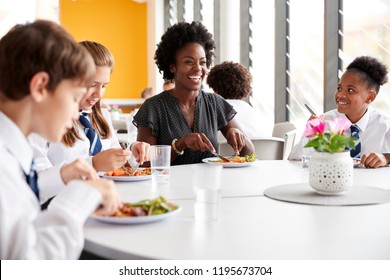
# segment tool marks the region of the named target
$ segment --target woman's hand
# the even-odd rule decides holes
[[[130,157],[131,153],[129,150],[124,150],[121,148],[113,148],[106,150],[102,151],[94,156],[92,159],[92,164],[96,171],[111,171],[117,169],[122,166],[127,162]]]
[[[192,133],[184,136],[180,138],[176,141],[176,147],[179,151],[183,151],[186,147],[194,151],[203,151],[207,150],[215,153],[215,149],[210,141],[204,133]]]
[[[136,159],[136,161],[140,163],[141,166],[145,161],[149,161],[150,155],[150,151],[149,153],[150,148],[150,144],[149,143],[136,141],[131,146],[131,151]]]
[[[110,180],[102,179],[98,179],[96,180],[91,180],[85,181],[90,185],[101,193],[102,199],[100,207],[94,212],[98,215],[107,216],[112,215],[120,207],[122,207],[122,203],[120,198],[116,190],[114,182]]]
[[[386,159],[385,155],[379,153],[369,152],[363,154],[360,160],[360,164],[363,165],[368,168],[376,168],[385,166],[388,164],[388,160]]]
[[[227,144],[228,143],[233,148],[234,152],[235,155],[239,155],[241,151],[246,145],[246,136],[237,128],[229,128],[226,133]]]
[[[98,179],[98,175],[93,167],[84,159],[77,159],[71,163],[62,166],[60,172],[61,177],[64,183],[65,184],[74,179],[81,179],[94,180]]]

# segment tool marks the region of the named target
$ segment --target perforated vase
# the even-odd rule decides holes
[[[325,195],[339,195],[344,193],[353,186],[353,161],[348,150],[347,152],[335,153],[313,152],[309,166],[309,184],[317,193]]]

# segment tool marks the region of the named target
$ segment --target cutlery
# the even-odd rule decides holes
[[[225,162],[231,162],[228,158],[224,157],[221,155],[215,152],[213,152],[209,151],[215,156],[218,157],[224,161]]]
[[[304,104],[308,111],[314,116],[316,116],[316,113],[314,111],[309,105],[305,104]]]
[[[136,171],[139,167],[140,163],[136,161],[136,160],[133,154],[132,154],[128,161],[128,162],[130,166],[133,170],[134,171]]]

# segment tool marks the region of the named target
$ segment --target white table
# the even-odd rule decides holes
[[[266,188],[280,184],[308,182],[308,170],[301,167],[299,162],[279,161],[258,161],[253,166],[242,168],[224,168],[222,174],[222,195],[219,220],[204,222],[194,220],[194,194],[191,184],[191,164],[171,168],[171,186],[159,191],[162,195],[180,205],[183,209],[178,215],[156,223],[137,225],[112,225],[89,220],[85,226],[85,234],[86,238],[85,249],[106,258],[117,259],[275,259],[390,259],[390,203],[377,205],[345,207],[313,206],[276,201],[263,196],[263,192]],[[379,169],[354,169],[354,178],[356,183],[390,189],[388,182],[390,167]],[[138,198],[149,195],[153,191],[150,181],[128,183],[116,183],[123,200]]]

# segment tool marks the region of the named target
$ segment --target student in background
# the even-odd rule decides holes
[[[251,92],[252,77],[248,69],[241,65],[243,64],[226,61],[213,67],[212,67],[207,77],[207,83],[214,92],[222,96],[237,112],[234,118],[238,124],[242,132],[251,139],[263,137],[265,136],[262,130],[262,123],[265,123],[261,119],[259,112],[254,109],[246,100]]]
[[[163,89],[164,91],[168,91],[174,88],[175,87],[175,83],[171,80],[164,80]]]
[[[152,87],[148,87],[144,89],[141,93],[141,98],[146,99],[151,97],[155,95],[155,93]]]
[[[48,210],[41,211],[39,200],[39,187],[36,183],[36,173],[33,169],[33,152],[26,138],[31,133],[36,133],[52,141],[59,141],[66,131],[72,127],[72,121],[78,118],[79,104],[95,74],[95,66],[89,53],[79,44],[60,26],[52,22],[40,20],[24,25],[17,25],[0,39],[0,152],[2,160],[0,162],[0,259],[77,259],[83,247],[83,225],[88,216],[99,207],[99,213],[107,215],[112,214],[121,204],[112,181],[92,178],[85,180],[72,180],[63,191],[54,198]]]
[[[254,149],[252,142],[238,129],[237,124],[233,118],[236,113],[232,106],[224,100],[221,96],[201,90],[202,83],[205,78],[213,59],[215,46],[212,36],[200,22],[189,23],[181,22],[170,27],[162,37],[155,54],[155,61],[165,80],[174,80],[176,86],[168,91],[164,91],[157,95],[146,100],[134,117],[133,123],[138,127],[137,141],[146,141],[152,145],[172,145],[172,165],[195,163],[201,162],[203,158],[210,157],[217,147],[217,133],[220,129],[236,154],[247,155],[251,154]]]
[[[369,106],[376,98],[381,86],[388,81],[387,75],[388,71],[386,65],[375,58],[368,56],[362,56],[354,59],[347,67],[339,82],[335,95],[336,109],[324,113],[324,119],[332,119],[336,117],[344,117],[349,119],[353,124],[347,133],[351,135],[351,130],[354,125],[357,128],[360,141],[359,150],[353,157],[359,157],[361,163],[367,167],[375,168],[387,165],[390,161],[390,122],[390,118]],[[298,143],[294,148],[289,158],[292,159],[300,159],[302,152],[302,144]]]

